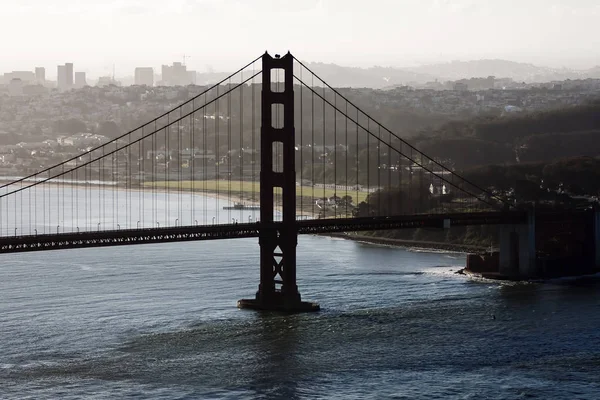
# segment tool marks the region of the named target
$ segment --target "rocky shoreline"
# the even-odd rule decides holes
[[[409,248],[417,248],[427,250],[437,250],[467,254],[467,261],[465,266],[455,271],[453,273],[479,279],[485,279],[500,282],[504,281],[521,282],[531,282],[542,283],[559,279],[569,278],[574,279],[584,279],[589,278],[600,279],[600,273],[599,269],[576,273],[577,272],[547,276],[540,276],[535,278],[529,277],[505,275],[494,269],[484,269],[474,268],[474,270],[469,269],[469,265],[476,259],[493,257],[495,254],[489,253],[489,248],[481,246],[444,243],[445,242],[420,241],[384,238],[357,234],[353,232],[349,233],[337,233],[323,234],[323,236],[327,236],[368,243]]]

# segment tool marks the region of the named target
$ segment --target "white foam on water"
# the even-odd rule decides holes
[[[448,277],[456,277],[460,278],[465,277],[465,275],[456,273],[460,270],[464,268],[463,266],[457,265],[455,266],[438,266],[425,269],[421,271],[424,274],[437,276]]]

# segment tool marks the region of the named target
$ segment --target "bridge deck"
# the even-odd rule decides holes
[[[128,229],[92,232],[68,233],[4,237],[0,238],[0,253],[9,253],[78,248],[187,241],[258,237],[260,230],[269,227],[261,223],[241,223],[236,224],[138,229]],[[297,222],[298,234],[315,234],[337,232],[383,230],[427,227],[432,228],[444,228],[444,221],[449,221],[450,226],[485,225],[523,223],[526,219],[526,213],[522,211],[512,211],[508,212],[489,212],[450,214],[428,214],[407,216],[304,220]],[[279,223],[272,223],[271,227],[275,228]]]

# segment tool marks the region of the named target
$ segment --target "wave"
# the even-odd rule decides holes
[[[465,252],[449,250],[439,249],[434,249],[422,247],[407,247],[406,249],[409,251],[417,253],[429,253],[434,254],[455,255],[463,255],[466,253]]]

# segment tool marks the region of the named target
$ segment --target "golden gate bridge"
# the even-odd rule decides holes
[[[302,301],[296,284],[296,251],[298,234],[307,234],[425,227],[442,229],[452,226],[496,224],[510,227],[501,241],[501,265],[529,274],[535,263],[535,222],[565,218],[565,213],[534,214],[467,180],[457,172],[425,154],[381,124],[351,101],[343,90],[331,87],[292,54],[272,57],[266,52],[218,83],[136,129],[60,163],[0,185],[0,253],[183,241],[258,237],[260,250],[260,283],[256,298],[238,302],[241,307],[290,311],[317,310],[319,305]],[[596,212],[593,227],[596,237],[600,237]]]

